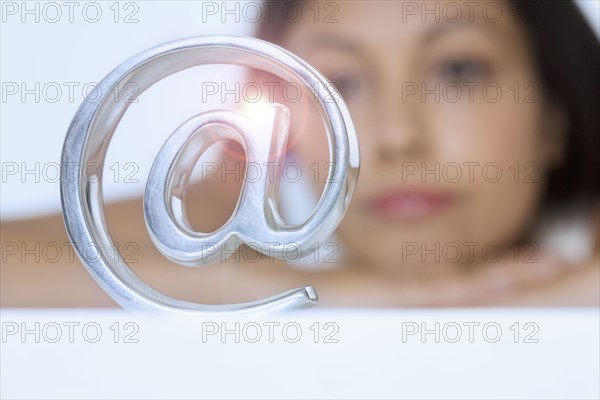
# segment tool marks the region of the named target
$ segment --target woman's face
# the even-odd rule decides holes
[[[495,259],[498,248],[516,241],[534,214],[543,184],[544,171],[557,157],[557,122],[549,123],[551,116],[545,103],[522,23],[514,22],[519,18],[509,4],[500,2],[467,2],[458,9],[457,2],[341,1],[334,9],[328,1],[320,4],[319,24],[314,22],[315,10],[305,8],[301,21],[290,25],[284,46],[312,64],[337,86],[350,111],[359,139],[361,155],[360,178],[350,208],[338,232],[356,263],[388,271],[400,271],[409,266],[463,264],[475,261]],[[303,135],[296,148],[307,164],[325,166],[329,157],[319,117],[313,114],[292,120],[293,133]],[[332,11],[337,22],[323,21]]]

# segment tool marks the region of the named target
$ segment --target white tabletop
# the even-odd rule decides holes
[[[565,309],[328,310],[313,309],[285,316],[252,320],[138,316],[115,310],[20,310],[2,309],[1,398],[254,398],[543,398],[599,398],[600,355],[599,338],[600,317],[598,308],[580,309]]]

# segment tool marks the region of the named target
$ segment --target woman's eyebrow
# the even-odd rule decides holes
[[[471,22],[464,20],[453,22],[445,22],[437,24],[426,32],[421,39],[423,44],[429,44],[433,42],[449,32],[467,29],[475,29],[484,33],[497,40],[507,41],[511,40],[505,29],[502,29],[499,23],[486,23],[484,24]]]
[[[363,48],[355,42],[334,34],[326,34],[321,33],[312,35],[309,39],[309,43],[311,47],[317,48],[327,48],[336,50],[353,55],[361,56],[364,52]]]

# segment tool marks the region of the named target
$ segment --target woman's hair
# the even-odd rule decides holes
[[[600,87],[600,47],[598,39],[573,1],[569,0],[560,1],[538,0],[529,1],[513,0],[512,4],[530,39],[543,93],[552,101],[565,109],[567,116],[567,128],[561,164],[548,173],[543,208],[550,205],[561,206],[573,200],[584,199],[597,199],[600,192],[600,103],[599,99]],[[275,43],[282,43],[290,25],[281,15],[277,18],[278,13],[274,13],[276,17],[262,23],[258,28],[257,37]],[[302,4],[303,0],[284,0],[279,2],[280,9],[290,3]]]
[[[599,99],[600,87],[600,48],[598,39],[573,1],[543,1],[514,1],[515,8],[531,22],[524,23],[531,40],[534,57],[540,76],[541,83],[546,94],[566,110],[568,121],[563,160],[562,164],[549,173],[546,200],[560,203],[574,198],[585,197],[597,198],[600,190],[600,164],[598,154],[600,147],[600,103]]]

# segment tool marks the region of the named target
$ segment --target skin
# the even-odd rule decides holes
[[[501,4],[505,17],[492,24],[475,11],[474,20],[449,23],[422,22],[418,14],[399,24],[403,9],[402,1],[371,2],[339,2],[338,23],[316,23],[309,17],[290,25],[280,45],[299,55],[326,75],[337,86],[351,112],[360,143],[361,175],[352,203],[338,231],[345,250],[337,268],[325,271],[298,270],[278,261],[253,263],[243,259],[196,269],[179,268],[162,257],[150,241],[143,220],[141,199],[106,205],[107,220],[115,242],[137,244],[132,269],[150,285],[174,297],[205,303],[227,303],[254,300],[309,283],[319,291],[321,306],[343,306],[599,305],[598,253],[579,266],[571,266],[546,249],[534,247],[533,261],[514,251],[516,242],[528,239],[529,230],[537,215],[546,172],[560,164],[560,151],[567,122],[563,112],[538,89],[535,102],[524,102],[528,82],[540,87],[524,29],[512,19],[506,4]],[[108,306],[114,304],[93,281],[76,258],[55,263],[13,257],[1,267],[1,300],[3,306]],[[209,178],[208,182],[189,187],[187,215],[192,226],[199,231],[212,231],[226,222],[234,208],[241,184]],[[308,95],[299,102],[286,103],[281,96],[276,99],[292,110],[290,149],[305,165],[325,165],[329,161],[323,129]],[[2,242],[25,243],[30,249],[37,243],[68,242],[60,215],[42,219],[2,223]],[[373,199],[392,190],[433,193],[447,200],[442,207],[423,213],[383,216],[369,207]],[[452,84],[463,88],[461,99],[455,102],[416,95],[403,98],[403,84],[407,83],[426,84],[428,88]],[[407,175],[407,164],[433,169],[437,162],[441,167],[454,162],[462,166],[462,177],[454,182],[443,178],[436,182],[433,176]],[[407,242],[429,249],[457,243],[464,255],[452,262],[419,253],[407,256]],[[479,88],[469,100],[464,80],[481,86],[494,82],[504,90],[497,102],[487,101]],[[480,166],[471,177],[465,163],[497,164],[504,173],[496,183],[484,178]],[[502,249],[503,256],[491,263],[480,248],[489,243]],[[232,155],[241,149],[229,146],[223,160],[228,163],[240,162]],[[517,102],[509,87],[516,82],[521,91]],[[464,243],[478,243],[470,258]],[[322,179],[313,185],[316,194],[323,188]],[[510,167],[519,165],[519,180]],[[533,171],[533,183],[523,178]]]

